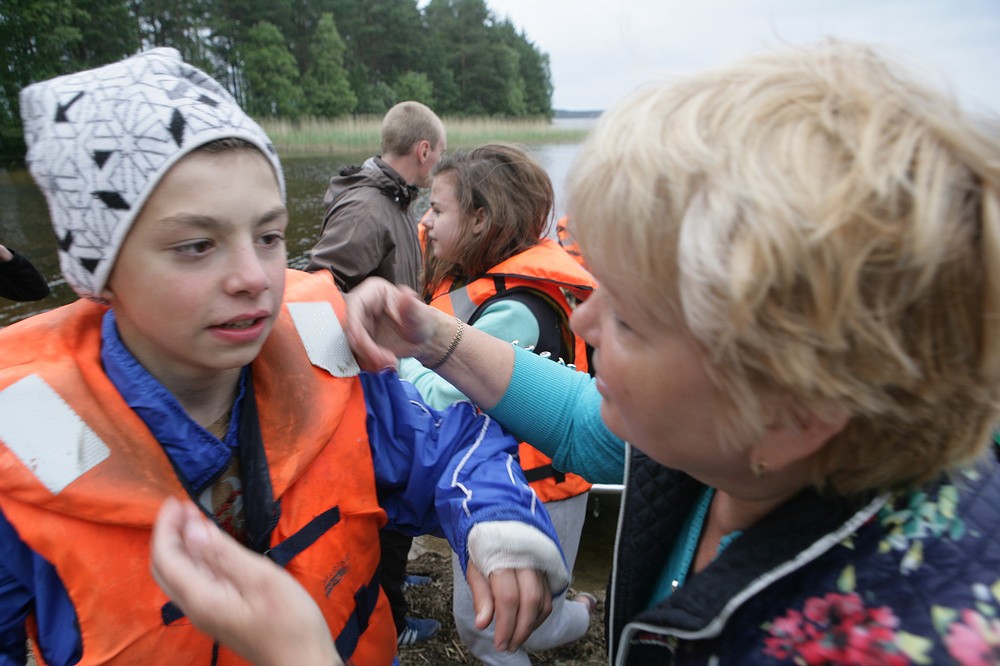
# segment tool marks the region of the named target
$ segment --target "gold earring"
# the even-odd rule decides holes
[[[767,469],[767,463],[764,461],[753,461],[751,464],[751,470],[756,478],[762,478]]]

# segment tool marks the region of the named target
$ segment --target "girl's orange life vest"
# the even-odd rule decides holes
[[[577,303],[586,299],[597,285],[593,277],[562,249],[556,241],[546,238],[538,244],[496,265],[479,278],[455,289],[453,279],[446,279],[435,291],[429,304],[470,324],[474,322],[492,299],[526,290],[541,297],[560,315],[563,340],[561,361],[585,373],[589,368],[585,342],[573,334],[568,324],[570,314]],[[591,484],[575,474],[561,472],[553,468],[551,459],[523,441],[519,447],[520,463],[531,486],[542,501],[548,502],[570,498],[588,491]]]
[[[0,507],[26,544],[55,567],[75,607],[82,636],[83,664],[230,664],[244,662],[193,627],[152,580],[149,565],[151,527],[164,497],[187,495],[162,448],[104,374],[100,360],[102,306],[83,300],[10,326],[0,337],[0,401],[32,401],[37,425],[37,457],[25,456],[31,442],[0,443]],[[284,566],[310,593],[322,609],[342,657],[356,664],[390,664],[396,652],[396,635],[388,604],[377,583],[378,531],[387,520],[377,501],[362,388],[357,376],[336,376],[309,361],[316,358],[316,329],[333,330],[344,316],[344,303],[326,271],[313,275],[289,270],[283,310],[260,354],[251,366],[262,439],[275,502],[269,556]],[[288,304],[302,302],[318,322],[301,335]],[[43,451],[58,444],[69,456],[57,461]],[[33,618],[28,633],[37,641]]]
[[[586,264],[579,247],[575,239],[570,232],[568,226],[568,217],[564,216],[557,221],[556,230],[558,242],[569,255],[582,266],[586,268]]]

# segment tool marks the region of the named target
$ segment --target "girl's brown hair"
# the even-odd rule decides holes
[[[443,158],[433,172],[434,177],[448,177],[453,179],[461,211],[461,225],[470,229],[480,209],[485,213],[481,233],[462,233],[454,256],[460,257],[457,262],[441,261],[424,248],[424,295],[429,296],[446,277],[475,279],[492,267],[538,243],[551,219],[554,202],[553,186],[544,168],[523,149],[513,145],[496,143],[484,145],[467,151],[458,151]]]

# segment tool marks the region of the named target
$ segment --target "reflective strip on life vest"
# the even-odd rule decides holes
[[[461,288],[448,293],[453,315],[465,322],[469,322],[479,305],[472,300],[467,289]]]
[[[109,448],[61,397],[38,375],[28,375],[0,392],[0,439],[52,494],[57,495],[68,485],[108,458],[110,454]],[[43,415],[46,430],[51,436],[39,437],[39,415]]]
[[[351,377],[359,374],[360,369],[352,353],[344,331],[330,303],[325,302],[290,302],[286,303],[296,328],[302,340],[311,363],[326,370],[335,377]]]

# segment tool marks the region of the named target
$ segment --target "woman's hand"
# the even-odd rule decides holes
[[[508,387],[514,364],[514,353],[512,344],[467,325],[461,338],[455,317],[424,303],[409,289],[396,286],[380,278],[368,278],[345,295],[347,306],[347,338],[359,365],[363,370],[374,371],[395,366],[399,358],[414,357],[437,372],[474,403],[487,410],[497,403]],[[448,362],[441,365],[447,354]]]
[[[169,498],[162,505],[154,527],[151,556],[153,578],[199,630],[211,635],[246,659],[258,664],[304,664],[322,666],[342,663],[334,648],[327,625],[318,607],[309,595],[288,573],[266,558],[243,547],[208,521],[192,503]]]
[[[410,289],[394,285],[382,278],[368,278],[345,295],[348,313],[347,322],[347,336],[360,366],[367,370],[379,370],[386,367],[394,367],[398,358],[413,357],[420,359],[433,354],[433,345],[438,322],[443,319],[451,326],[453,321],[450,317],[420,301]]]

